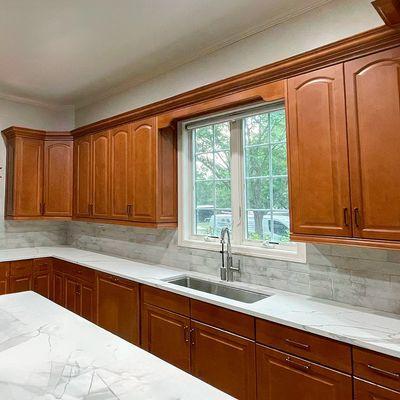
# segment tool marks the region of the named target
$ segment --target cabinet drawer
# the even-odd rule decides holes
[[[354,400],[400,400],[400,392],[394,391],[390,389],[358,379],[359,378],[354,378]]]
[[[190,307],[189,298],[170,292],[147,286],[142,285],[141,288],[141,297],[143,303],[151,304],[167,310],[175,312],[182,315],[189,316],[190,314]]]
[[[22,260],[18,261],[12,261],[10,264],[10,276],[13,277],[19,277],[28,276],[32,274],[32,270],[33,260]]]
[[[50,258],[39,258],[33,260],[33,268],[34,272],[48,272],[50,269],[52,265],[52,259]]]
[[[191,300],[191,318],[196,320],[231,332],[248,338],[255,339],[255,321],[254,317],[234,311],[210,304],[195,300]]]
[[[104,279],[127,287],[138,288],[139,284],[136,282],[123,278],[111,274],[100,272],[98,272],[98,279]]]
[[[360,378],[363,378],[367,380],[387,387],[395,390],[400,391],[400,360],[389,356],[384,355],[371,351],[357,348],[353,348],[353,363],[354,375]]]
[[[88,268],[72,263],[60,260],[56,260],[55,265],[55,270],[83,280],[85,280],[91,283],[95,284],[95,270]]]
[[[8,278],[9,274],[9,267],[10,263],[8,262],[0,262],[0,279],[4,279]]]
[[[257,319],[256,322],[256,341],[271,347],[276,348],[301,357],[336,369],[345,372],[351,373],[351,346],[329,339],[271,322]]]

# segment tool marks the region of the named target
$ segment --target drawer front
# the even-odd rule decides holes
[[[355,376],[387,387],[395,390],[400,391],[400,359],[376,353],[372,351],[357,348],[353,348],[353,367]]]
[[[50,258],[39,258],[33,260],[33,270],[35,273],[38,272],[47,272],[51,269],[52,265],[52,259]]]
[[[139,284],[136,282],[123,278],[111,274],[100,272],[98,272],[98,276],[99,280],[100,278],[128,287],[134,288],[138,288]]]
[[[199,301],[195,300],[190,300],[191,306],[191,318],[196,320],[231,332],[251,339],[255,339],[255,321],[254,317],[234,311]]]
[[[344,372],[351,373],[352,369],[351,362],[351,346],[312,334],[278,324],[258,319],[256,322],[256,341],[266,345],[301,357],[333,368]]]
[[[9,274],[9,270],[10,264],[9,262],[0,262],[0,279],[4,279],[8,278]]]
[[[95,282],[95,274],[96,276],[95,270],[88,268],[72,263],[60,260],[55,260],[54,267],[55,271],[61,272],[82,280],[84,280],[94,284]]]
[[[30,276],[32,273],[33,260],[21,260],[19,261],[12,261],[10,264],[10,276],[13,277],[19,277]]]
[[[161,308],[186,316],[190,316],[190,307],[189,298],[173,293],[148,286],[142,285],[141,288],[141,297],[143,303],[155,305]]]
[[[371,383],[361,380],[357,378],[354,378],[354,400],[400,400],[400,392],[394,391],[390,389]]]

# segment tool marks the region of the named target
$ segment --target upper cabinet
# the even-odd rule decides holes
[[[395,247],[399,246],[400,234],[400,177],[398,170],[400,163],[400,48],[396,48],[289,79],[287,101],[289,119],[290,191],[292,221],[291,230],[293,240],[325,241]]]
[[[72,137],[67,133],[49,133],[21,128],[12,127],[3,132],[6,139],[7,157],[6,207],[5,214],[7,219],[31,219],[56,218],[69,218],[72,214]]]
[[[86,135],[75,140],[75,189],[74,193],[75,201],[74,219],[88,218],[115,223],[121,223],[152,227],[165,226],[175,226],[177,221],[177,194],[176,131],[170,128],[158,130],[156,116],[121,126],[108,131]]]

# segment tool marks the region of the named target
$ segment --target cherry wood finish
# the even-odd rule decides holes
[[[338,65],[301,75],[288,80],[288,135],[290,168],[289,172],[290,178],[291,230],[294,233],[341,236],[351,236],[351,213],[348,162],[343,66]]]
[[[146,303],[142,303],[141,312],[141,337],[142,347],[153,354],[187,372],[190,372],[190,320],[189,318]]]
[[[193,375],[240,400],[248,400],[256,398],[256,376],[255,353],[255,342],[250,340],[204,324],[196,321],[191,320],[191,360],[192,366],[191,368]]]
[[[259,345],[257,345],[257,388],[259,400],[286,400],[290,399],[303,400],[352,400],[352,381],[351,376],[318,365],[276,350]]]
[[[357,378],[354,378],[354,400],[400,400],[400,392],[394,391],[390,389],[374,384],[367,382]]]
[[[110,218],[114,218],[120,220],[126,220],[129,218],[130,210],[129,206],[130,202],[130,175],[134,167],[131,162],[130,157],[131,125],[126,125],[113,129],[110,134],[110,153],[111,157],[110,166],[110,190],[111,194],[110,203]]]
[[[33,290],[38,293],[47,298],[52,299],[52,290],[53,286],[52,281],[52,258],[41,258],[39,259],[33,259]]]
[[[186,316],[190,316],[190,299],[184,296],[178,295],[174,293],[159,289],[148,286],[142,285],[141,288],[141,302],[157,306],[182,315]]]
[[[400,28],[400,0],[373,0],[372,3],[378,13],[382,18],[386,25],[395,28]]]
[[[73,141],[50,140],[46,140],[44,144],[44,177],[43,200],[42,212],[45,217],[72,217],[72,196],[73,182],[72,178],[73,160]]]
[[[352,363],[351,346],[346,344],[335,341],[282,325],[263,320],[256,319],[256,341],[260,343],[292,354],[333,368],[344,372],[351,373],[352,369]]]
[[[92,209],[92,136],[85,136],[74,141],[74,216],[81,217],[90,217]]]
[[[10,262],[10,276],[9,283],[10,293],[13,293],[25,291],[32,290],[32,278],[33,260],[22,260],[20,261],[14,261]]]
[[[62,272],[55,267],[54,266],[53,273],[52,295],[52,298],[53,301],[61,306],[65,307],[65,298],[64,277],[62,273]]]
[[[353,362],[354,374],[355,376],[392,389],[400,392],[400,360],[396,358],[376,353],[365,349],[353,348]]]
[[[190,300],[191,312],[191,318],[196,320],[236,334],[248,338],[255,339],[255,321],[254,317],[210,304],[195,300]]]
[[[107,330],[138,346],[140,342],[140,334],[139,327],[140,323],[139,287],[137,283],[111,275],[102,273],[97,273],[97,324]]]
[[[400,63],[400,47],[394,49],[378,53],[349,62],[345,64],[347,107],[353,216],[354,218],[353,233],[355,237],[370,239],[400,240],[400,178],[398,173],[400,145],[400,112],[400,81],[399,77]]]
[[[9,281],[10,263],[8,262],[0,262],[0,296],[9,292]]]

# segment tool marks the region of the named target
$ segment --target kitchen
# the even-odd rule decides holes
[[[214,2],[149,2],[122,0],[113,5],[105,1],[78,4],[45,2],[41,5],[4,1],[0,73],[0,126],[3,138],[1,192],[4,213],[0,231],[0,395],[1,399],[197,399],[400,400],[400,181],[397,171],[400,164],[400,97],[399,85],[400,41],[400,3],[396,0],[309,0]],[[194,24],[180,23],[190,17]]]

